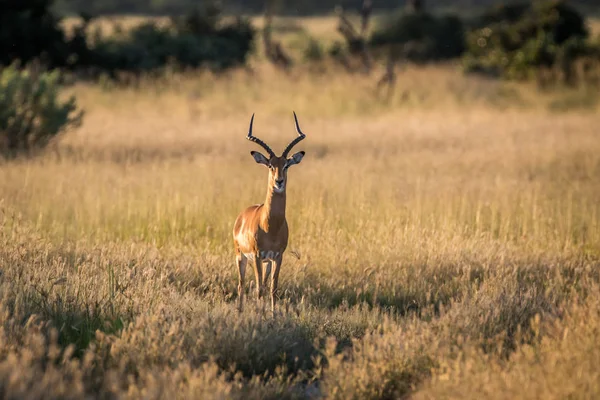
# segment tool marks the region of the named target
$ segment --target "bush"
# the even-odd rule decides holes
[[[231,67],[245,63],[248,55],[252,49],[255,31],[248,19],[238,18],[231,23],[222,26],[222,10],[214,3],[209,2],[203,9],[195,9],[185,16],[172,19],[173,31],[173,41],[178,50],[173,56],[183,65],[195,67],[205,63],[214,68],[219,69]]]
[[[321,44],[317,40],[313,38],[309,38],[308,44],[304,50],[304,59],[308,61],[322,61],[325,57],[325,53]]]
[[[541,0],[530,2],[498,6],[484,13],[476,24],[481,28],[496,24],[516,24],[513,28],[518,30],[520,37],[512,37],[519,43],[518,39],[525,41],[536,36],[540,30],[550,34],[555,43],[560,44],[572,37],[587,37],[588,34],[583,16],[574,8],[565,4],[564,0]]]
[[[239,18],[225,25],[221,24],[222,17],[221,10],[210,4],[203,9],[196,9],[184,16],[172,18],[171,23],[163,27],[151,22],[143,24],[121,35],[100,40],[93,49],[96,66],[112,75],[117,71],[140,72],[149,72],[173,64],[181,68],[192,67],[208,67],[216,71],[244,64],[252,48],[255,31],[248,20]]]
[[[194,9],[189,14],[171,19],[171,23],[164,27],[159,26],[151,22],[143,24],[120,36],[101,40],[94,49],[98,65],[104,70],[112,73],[116,71],[145,72],[155,70],[170,64],[183,68],[188,67],[208,67],[216,71],[244,64],[252,48],[255,30],[247,19],[239,18],[230,23],[222,25],[222,12],[212,2],[202,9]]]
[[[429,61],[455,58],[460,57],[465,48],[464,27],[462,22],[458,17],[450,15],[438,17],[424,12],[417,13],[402,13],[390,19],[374,32],[370,42],[374,48],[391,45],[411,45],[412,51],[405,51],[404,57],[413,61]]]
[[[59,25],[59,20],[49,11],[53,0],[7,0],[0,2],[0,65],[8,65],[17,60],[27,63],[35,59],[42,58],[45,63],[52,67],[65,65],[69,52],[68,45],[64,34]]]
[[[48,144],[50,140],[66,129],[80,123],[82,116],[82,112],[76,112],[76,105],[73,97],[62,104],[59,100],[59,75],[58,71],[38,73],[28,70],[19,70],[15,64],[3,69],[0,75],[0,154],[7,156],[13,156],[17,154],[41,148]]]
[[[585,41],[588,34],[583,17],[573,8],[560,1],[537,1],[532,4],[518,4],[497,8],[485,14],[476,22],[476,28],[467,35],[467,53],[463,59],[466,71],[479,71],[516,79],[530,78],[534,73],[536,68],[555,66],[558,62],[571,64],[576,58],[592,52]]]
[[[94,50],[98,65],[103,70],[113,73],[117,71],[144,72],[159,69],[171,63],[181,67],[198,67],[205,66],[215,70],[220,70],[244,64],[252,46],[254,32],[249,23],[244,20],[239,20],[233,25],[228,26],[210,33],[200,34],[188,31],[182,31],[175,27],[160,27],[153,23],[146,23],[134,28],[125,35],[121,37],[108,38],[99,43]]]
[[[244,64],[253,44],[254,30],[248,20],[239,18],[227,24],[222,24],[222,11],[211,2],[202,9],[195,9],[182,17],[173,18],[168,26],[160,27],[153,23],[143,24],[124,34],[108,38],[96,37],[92,46],[85,30],[91,19],[88,15],[83,17],[83,24],[75,28],[75,34],[68,40],[59,25],[60,20],[51,12],[52,0],[12,0],[0,3],[0,65],[9,65],[15,61],[28,62],[39,59],[49,68],[64,67],[71,69],[92,69],[98,72],[107,72],[113,77],[117,71],[144,72],[161,68],[172,62],[182,67],[197,67],[204,66],[218,70]]]

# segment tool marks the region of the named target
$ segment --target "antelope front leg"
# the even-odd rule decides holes
[[[273,262],[273,273],[271,281],[271,307],[273,313],[275,308],[277,292],[278,282],[279,273],[282,262],[282,255],[279,255]]]
[[[260,299],[262,296],[263,288],[262,271],[263,261],[261,257],[259,252],[257,252],[255,256],[254,264],[254,268],[256,284],[256,289],[257,299]]]

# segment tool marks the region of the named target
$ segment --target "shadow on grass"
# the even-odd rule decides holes
[[[74,345],[74,355],[80,357],[95,339],[97,330],[109,334],[118,334],[132,317],[119,314],[113,311],[109,301],[91,306],[85,304],[82,300],[72,296],[62,296],[58,294],[52,294],[43,289],[35,288],[24,294],[25,301],[19,313],[24,323],[33,315],[48,323],[48,328],[55,328],[58,333],[58,344],[64,348],[70,345]]]

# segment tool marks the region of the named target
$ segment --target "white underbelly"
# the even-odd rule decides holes
[[[260,256],[263,261],[268,261],[266,260],[272,261],[276,260],[280,255],[281,254],[280,252],[270,251],[260,251]],[[252,253],[243,253],[246,258],[250,260],[254,260],[255,255]]]

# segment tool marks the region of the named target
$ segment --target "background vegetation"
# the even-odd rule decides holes
[[[125,0],[121,1],[113,0],[98,0],[91,2],[83,0],[57,0],[56,9],[62,12],[73,12],[77,13],[83,11],[104,14],[134,13],[139,14],[157,14],[161,15],[173,13],[184,13],[199,4],[198,0]],[[336,6],[341,4],[349,8],[357,8],[361,6],[362,0],[346,0],[342,1],[330,0],[276,0],[278,12],[290,15],[311,15],[332,12]],[[427,0],[426,3],[434,7],[457,9],[466,11],[494,5],[499,3],[495,0]],[[221,4],[230,12],[259,13],[264,11],[265,4],[264,0],[221,0]],[[393,10],[403,7],[407,2],[406,0],[376,0],[374,5],[377,10]],[[598,6],[594,0],[573,0],[572,3],[591,11]]]
[[[350,11],[361,10],[362,18],[360,31],[350,21],[342,10],[338,28],[346,43],[339,40],[327,46],[305,32],[304,57],[311,61],[324,61],[326,53],[350,69],[350,59],[361,54],[366,71],[371,71],[371,58],[380,59],[386,54],[390,62],[401,60],[425,62],[462,58],[465,69],[513,79],[534,78],[543,70],[549,70],[564,83],[571,84],[582,82],[597,84],[600,80],[600,41],[590,36],[584,15],[565,1],[541,0],[492,7],[480,15],[460,18],[456,13],[438,15],[421,4],[378,20],[371,32],[369,26],[372,3],[366,2],[364,7],[349,7]],[[206,2],[189,9],[184,13],[159,20],[146,20],[127,29],[115,24],[109,36],[97,25],[92,25],[93,15],[80,8],[80,21],[67,28],[60,21],[54,0],[27,0],[22,2],[11,1],[1,4],[0,45],[0,63],[7,65],[15,62],[28,63],[36,59],[48,68],[61,67],[95,77],[105,74],[114,79],[122,73],[162,72],[166,69],[206,68],[221,70],[246,64],[251,51],[256,48],[255,30],[250,19],[239,17],[233,19],[224,14],[225,7],[215,2]],[[270,0],[265,6],[265,28],[261,34],[267,57],[274,63],[287,68],[295,62],[280,43],[271,41],[271,34],[274,28],[285,31],[300,31],[297,26],[273,26],[273,14],[283,5]]]
[[[260,41],[241,69],[162,69],[134,74],[132,79],[101,77],[86,81],[69,72],[33,75],[26,70],[4,69],[1,96],[11,93],[5,88],[49,85],[42,97],[26,89],[11,110],[36,121],[50,106],[31,113],[31,104],[62,106],[75,95],[77,110],[86,110],[80,125],[53,140],[45,153],[0,161],[0,395],[12,398],[79,398],[90,397],[153,398],[471,398],[594,398],[600,395],[597,340],[600,324],[600,151],[597,89],[592,85],[564,85],[554,78],[555,90],[549,91],[533,82],[510,81],[463,73],[459,62],[397,65],[395,84],[383,94],[376,83],[387,67],[374,62],[371,73],[351,72],[332,56],[317,62],[303,60],[313,39],[326,48],[342,38],[336,30],[337,17],[275,18],[273,40],[280,42],[295,62],[293,68],[284,69],[264,59]],[[292,236],[281,274],[281,304],[275,317],[248,290],[247,307],[241,315],[236,312],[236,279],[230,231],[238,211],[263,199],[266,172],[247,154],[254,146],[244,138],[251,114],[256,111],[255,132],[279,151],[294,135],[292,109],[296,111],[307,137],[301,144],[307,155],[301,165],[289,172],[288,215]],[[147,18],[114,18],[91,21],[107,40],[114,40],[115,19],[126,32]],[[589,19],[586,25],[592,38],[599,33],[598,23]],[[62,25],[67,33],[81,22],[69,20]],[[170,19],[151,19],[159,27]]]
[[[93,16],[82,12],[81,21],[67,32],[52,8],[53,0],[25,0],[21,2],[1,3],[0,32],[0,64],[10,64],[17,60],[25,64],[36,59],[49,68],[61,67],[94,74],[105,73],[114,78],[119,71],[138,73],[159,70],[168,65],[181,68],[192,67],[206,67],[218,70],[243,65],[252,47],[254,32],[249,22],[241,17],[231,21],[223,21],[221,10],[210,3],[200,8],[190,9],[185,15],[172,17],[168,23],[157,24],[152,21],[146,21],[128,30],[117,30],[110,36],[103,35],[101,31],[88,29]]]
[[[14,64],[0,72],[0,154],[12,157],[41,148],[62,131],[81,122],[82,112],[76,112],[76,102],[73,96],[64,103],[60,101],[59,96],[60,86],[58,82],[59,76],[58,71],[49,72],[32,70],[21,70]]]

